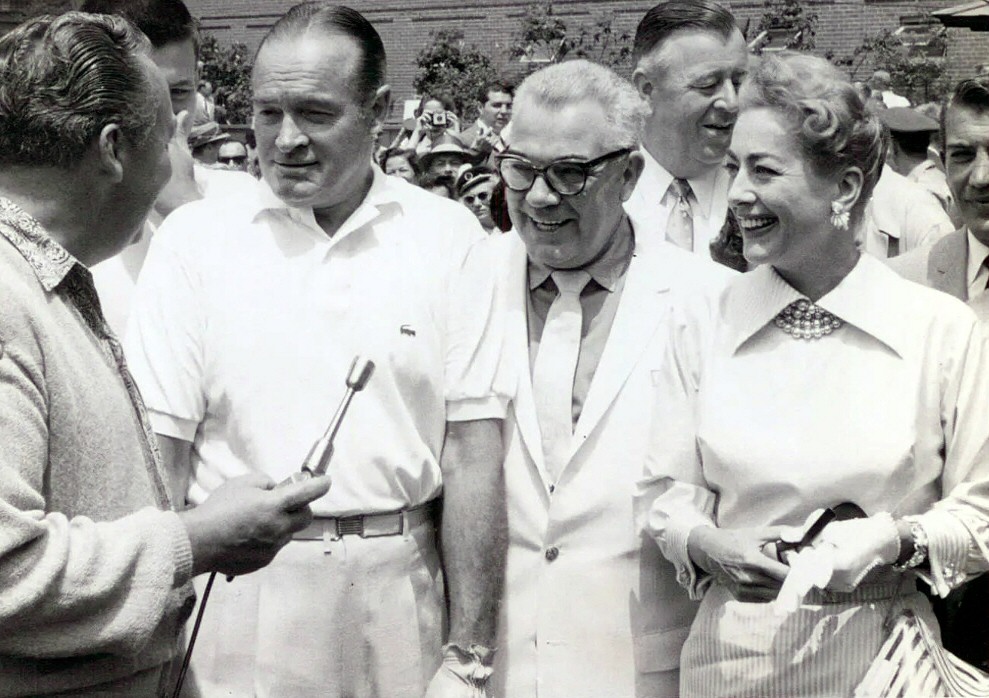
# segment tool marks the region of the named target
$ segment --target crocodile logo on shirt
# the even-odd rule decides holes
[[[411,337],[415,337],[416,333],[415,329],[410,325],[400,325],[400,334]]]

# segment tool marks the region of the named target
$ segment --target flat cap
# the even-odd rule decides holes
[[[877,117],[892,131],[897,132],[910,133],[933,132],[939,129],[938,123],[934,120],[912,108],[906,107],[894,107],[883,110],[878,110]]]

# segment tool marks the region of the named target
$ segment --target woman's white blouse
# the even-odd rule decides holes
[[[686,305],[670,343],[670,355],[662,375],[654,376],[660,415],[639,498],[645,528],[676,567],[680,581],[697,599],[710,581],[688,561],[686,541],[691,528],[701,524],[728,528],[801,524],[812,510],[846,501],[857,503],[870,515],[886,511],[897,517],[913,515],[929,535],[932,587],[942,596],[972,573],[989,568],[969,531],[987,540],[989,515],[989,356],[981,328],[971,310],[956,299],[905,280],[865,254],[850,273],[817,304],[843,320],[842,328],[818,340],[796,340],[774,325],[774,316],[801,296],[768,265],[735,279],[712,311]]]

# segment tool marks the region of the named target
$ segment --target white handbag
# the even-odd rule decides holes
[[[852,698],[989,698],[989,675],[948,652],[936,638],[924,620],[908,608],[902,608],[885,621],[890,633],[865,675],[854,691]],[[985,557],[989,561],[989,550],[966,522],[962,521]],[[891,603],[891,611],[896,606],[895,599]]]
[[[909,609],[903,609],[894,616],[889,636],[853,694],[853,698],[951,698],[958,697],[989,698],[989,675],[953,655],[940,645],[923,619]]]

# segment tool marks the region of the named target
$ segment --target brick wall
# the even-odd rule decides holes
[[[390,78],[396,103],[413,96],[412,83],[416,68],[415,59],[419,51],[430,42],[430,32],[447,28],[457,28],[463,31],[467,42],[475,44],[509,75],[518,69],[507,60],[507,46],[527,4],[522,0],[435,0],[413,5],[392,0],[348,0],[348,4],[362,12],[375,26],[381,35],[388,54]],[[849,55],[862,40],[882,29],[898,27],[900,18],[958,4],[958,0],[820,0],[806,3],[807,10],[818,14],[816,52]],[[297,0],[185,0],[193,14],[201,18],[203,29],[216,35],[222,43],[241,42],[254,49],[267,29]],[[555,12],[565,20],[591,19],[600,10],[615,12],[617,29],[633,32],[641,16],[654,2],[615,0],[555,0]],[[989,62],[989,34],[962,29],[951,29],[946,60],[952,79],[971,74],[977,65]],[[754,30],[764,10],[762,0],[738,0],[728,3],[742,26],[748,21]],[[867,65],[858,74],[864,78],[869,74]]]

